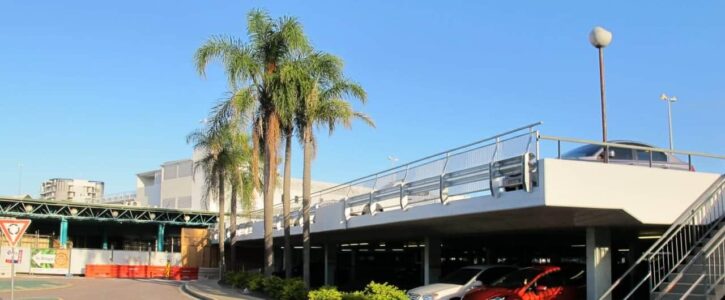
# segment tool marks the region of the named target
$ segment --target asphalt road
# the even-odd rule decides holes
[[[39,280],[47,286],[56,285],[50,289],[24,290],[15,292],[15,299],[37,300],[44,299],[84,300],[87,299],[129,300],[138,299],[192,299],[184,294],[180,289],[182,282],[175,281],[132,279],[103,279],[76,277],[77,278],[47,277],[38,278],[26,277],[21,280]],[[10,294],[9,290],[3,289],[0,293],[0,300],[10,299]],[[2,282],[9,281],[9,280],[3,278]]]

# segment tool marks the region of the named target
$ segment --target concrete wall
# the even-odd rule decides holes
[[[566,160],[544,159],[542,168],[545,201],[547,206],[575,207],[609,209],[622,209],[644,224],[670,224],[710,186],[721,175],[715,174],[615,164],[606,164]]]
[[[539,185],[529,193],[520,190],[502,193],[501,197],[493,197],[489,195],[460,199],[444,205],[438,202],[412,207],[404,211],[394,207],[374,215],[355,216],[346,221],[343,214],[344,202],[330,202],[316,210],[311,228],[312,232],[320,232],[369,227],[381,230],[379,226],[407,222],[434,220],[448,220],[454,223],[462,216],[476,216],[506,211],[512,212],[524,208],[531,208],[533,213],[539,213],[540,217],[547,216],[546,220],[551,227],[591,226],[595,223],[626,226],[635,223],[658,225],[670,224],[710,186],[721,175],[715,174],[622,165],[551,159],[544,159],[539,162]],[[237,232],[236,241],[261,239],[263,234],[263,223],[257,220],[249,228],[245,223]],[[510,221],[536,228],[537,222],[528,222],[534,216],[516,216],[520,219]],[[301,226],[294,226],[291,234],[301,234]],[[284,233],[279,229],[274,232],[275,237]]]

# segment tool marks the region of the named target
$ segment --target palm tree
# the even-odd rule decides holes
[[[252,157],[252,149],[249,143],[249,137],[240,130],[235,130],[229,135],[232,139],[231,144],[231,156],[232,162],[229,166],[228,172],[232,175],[229,178],[229,183],[231,187],[231,206],[230,204],[231,215],[230,220],[231,240],[236,236],[238,209],[238,205],[241,201],[242,207],[242,211],[249,212],[252,206],[252,199],[255,187],[254,177],[249,168]],[[236,265],[236,249],[232,243],[230,247],[231,251],[231,265],[233,269]]]
[[[284,247],[284,262],[285,278],[292,278],[292,252],[290,226],[291,186],[291,159],[292,153],[291,149],[293,133],[293,124],[294,120],[285,120],[282,130],[285,139],[284,162],[283,189],[283,196],[282,200],[283,208]]]
[[[205,151],[204,156],[194,164],[194,172],[198,172],[201,168],[205,176],[205,184],[206,192],[203,196],[205,201],[208,202],[210,195],[217,195],[219,209],[218,218],[219,252],[219,263],[220,279],[226,270],[225,259],[225,239],[226,235],[225,224],[225,190],[226,180],[230,174],[229,170],[233,160],[230,151],[231,146],[229,130],[224,130],[218,131],[207,129],[193,132],[187,136],[187,143],[192,143],[195,149]]]
[[[234,108],[239,113],[250,113],[254,115],[252,129],[254,156],[263,155],[264,235],[264,253],[265,257],[264,272],[267,276],[273,273],[273,200],[277,175],[277,158],[280,135],[280,117],[284,118],[285,111],[291,111],[283,108],[288,103],[280,87],[282,83],[279,79],[279,68],[294,56],[309,51],[310,46],[300,23],[295,18],[285,17],[274,20],[265,12],[254,10],[249,13],[247,20],[248,43],[232,37],[218,36],[212,37],[196,51],[195,58],[197,70],[202,77],[210,60],[219,59],[223,64],[231,90],[242,100]],[[259,167],[257,159],[252,159],[252,172],[256,174]]]
[[[353,119],[360,119],[374,128],[374,123],[371,118],[359,112],[354,111],[349,102],[344,98],[352,98],[360,100],[364,104],[368,96],[362,87],[344,78],[342,74],[343,65],[341,60],[333,55],[322,53],[314,53],[287,65],[282,72],[284,80],[288,80],[296,83],[299,99],[295,119],[303,149],[303,231],[303,279],[307,288],[310,284],[310,220],[311,184],[311,164],[316,152],[316,144],[313,130],[315,126],[326,127],[331,135],[338,124],[347,128],[351,127]]]

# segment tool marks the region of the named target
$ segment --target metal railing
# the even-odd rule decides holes
[[[534,129],[543,122],[536,122],[458,147],[428,156],[388,169],[334,186],[316,191],[311,194],[311,220],[317,209],[334,203],[345,202],[345,219],[362,215],[397,209],[405,210],[409,207],[440,202],[445,204],[481,193],[491,192],[490,175],[490,163],[512,158],[531,158],[535,161],[538,156],[538,132]],[[249,232],[253,222],[262,219],[264,210],[260,209],[249,213],[250,222],[240,224],[239,229],[244,232]],[[279,231],[282,227],[282,205],[277,203],[273,208],[274,222]],[[301,216],[301,207],[291,207],[291,224],[297,227],[295,220]],[[512,165],[502,165],[502,168],[512,169]]]
[[[725,215],[725,174],[713,184],[689,207],[679,216],[662,236],[628,269],[611,286],[599,299],[607,299],[613,295],[618,288],[628,288],[622,285],[626,282],[635,282],[629,290],[625,290],[620,294],[625,294],[622,299],[629,299],[643,288],[645,281],[649,283],[647,291],[651,294],[659,291],[666,282],[671,287],[678,279],[676,273],[688,267],[694,261],[693,257],[701,255],[705,245],[710,239],[715,230],[719,229]],[[636,269],[640,269],[643,265],[647,274],[637,274]],[[722,269],[718,274],[708,275],[708,279],[722,276]],[[722,247],[722,239],[719,245],[715,245],[715,249]],[[724,256],[718,255],[716,259],[722,259]]]
[[[723,293],[725,293],[722,286],[725,281],[725,227],[719,230],[717,237],[711,244],[711,247],[707,247],[708,250],[705,255],[705,274],[702,275],[706,276],[708,288],[705,294],[709,295],[713,293],[721,294],[719,296]]]

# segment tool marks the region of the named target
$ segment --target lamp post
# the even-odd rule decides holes
[[[668,120],[669,140],[669,144],[670,150],[674,150],[673,141],[672,117],[671,108],[671,104],[677,101],[677,97],[673,96],[668,96],[667,94],[663,93],[660,95],[660,99],[667,102],[668,106]]]
[[[607,143],[606,104],[604,70],[603,49],[611,43],[612,37],[612,33],[601,27],[598,26],[593,28],[589,35],[589,41],[594,47],[598,49],[599,61],[600,92],[602,123],[602,138],[603,142]],[[605,146],[604,161],[606,163],[608,162],[609,154],[608,147]]]

